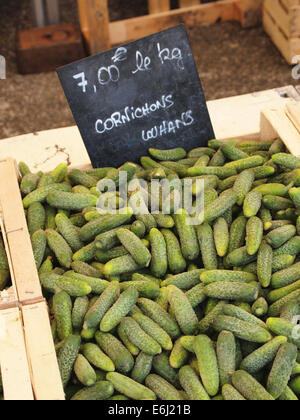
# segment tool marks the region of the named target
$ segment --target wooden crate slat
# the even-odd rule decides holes
[[[148,5],[149,13],[152,14],[158,13],[170,10],[171,4],[170,0],[148,0]]]
[[[179,5],[181,8],[195,6],[193,5],[197,5],[202,2],[199,0],[179,0]]]
[[[12,285],[9,289],[6,289],[0,292],[0,309],[5,309],[17,306],[18,302],[16,286],[12,265],[11,257],[10,255],[8,242],[4,224],[3,213],[2,208],[0,202],[0,227],[4,245],[7,257]]]
[[[30,371],[28,363],[23,332],[23,328],[20,313],[18,308],[13,308],[0,311],[0,361],[4,395],[4,399],[9,401],[24,400],[33,400],[34,398],[31,383]]]
[[[147,36],[178,24],[183,23],[189,27],[205,23],[214,23],[218,21],[223,21],[238,20],[238,10],[236,6],[236,0],[223,0],[219,2],[209,3],[182,9],[176,9],[166,12],[159,13],[154,15],[148,15],[110,23],[109,27],[111,44],[116,45]]]
[[[291,7],[286,7],[282,2],[282,0],[265,0],[264,8],[273,18],[278,26],[288,38],[300,37],[300,5],[295,6]]]
[[[3,214],[5,229],[9,247],[9,253],[11,258],[13,275],[15,280],[18,298],[21,303],[31,302],[43,299],[40,283],[34,260],[33,253],[25,216],[17,178],[15,161],[10,158],[0,160],[0,179],[7,182],[1,182],[0,191],[0,201]]]
[[[292,123],[286,113],[285,108],[281,108],[275,109],[268,109],[263,111],[261,117],[261,140],[271,140],[280,137],[285,144],[290,152],[295,156],[300,157],[300,133]]]
[[[287,114],[290,119],[297,129],[300,134],[300,103],[297,104],[288,104],[286,107]]]
[[[64,400],[65,397],[59,370],[50,326],[47,306],[45,301],[37,304],[24,306],[22,310],[24,325],[26,343],[32,371],[32,381],[34,393],[37,400]]]

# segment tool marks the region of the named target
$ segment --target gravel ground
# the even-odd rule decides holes
[[[211,25],[202,25],[189,30],[193,50],[206,96],[208,100],[247,93],[252,91],[261,90],[292,84],[296,84],[291,75],[291,69],[261,27],[252,29],[242,29],[238,23],[230,22]],[[4,138],[37,131],[73,125],[74,121],[55,73],[22,76],[17,73],[15,50],[16,29],[32,27],[29,0],[12,0],[0,2],[0,54],[6,57],[7,63],[7,80],[0,80],[0,138]],[[111,0],[111,20],[127,18],[146,13],[146,0],[128,0],[124,9],[124,0]],[[61,7],[61,21],[66,22],[74,22],[78,24],[76,0],[59,0]]]

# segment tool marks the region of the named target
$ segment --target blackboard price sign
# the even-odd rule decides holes
[[[58,74],[75,119],[94,167],[109,166],[119,166],[126,161],[138,161],[141,156],[147,153],[148,148],[153,147],[161,149],[181,146],[188,149],[205,145],[214,135],[203,91],[196,67],[188,37],[183,24],[131,43],[82,60],[58,69]]]

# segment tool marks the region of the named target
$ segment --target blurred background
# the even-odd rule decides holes
[[[242,28],[238,21],[198,25],[188,29],[189,34],[200,77],[202,81],[207,100],[231,96],[293,84],[295,85],[300,82],[292,78],[292,68],[283,57],[264,30],[262,25],[250,28]],[[55,72],[21,75],[18,71],[16,49],[18,31],[35,27],[31,0],[0,0],[0,54],[6,58],[7,66],[7,80],[0,80],[0,138],[6,138],[32,132],[73,125],[74,121]],[[147,0],[109,0],[109,13],[111,21],[120,20],[148,14]],[[59,0],[60,23],[72,23],[79,29],[78,9],[76,0]],[[176,0],[171,6],[177,7]]]

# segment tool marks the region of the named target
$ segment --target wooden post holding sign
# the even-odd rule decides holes
[[[58,74],[77,124],[94,167],[109,166],[119,166],[126,161],[137,161],[151,147],[162,149],[182,146],[187,149],[207,145],[208,140],[215,137],[208,111],[205,98],[184,24],[174,27],[115,49],[93,56],[58,69]]]

